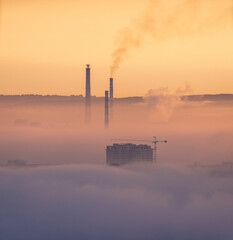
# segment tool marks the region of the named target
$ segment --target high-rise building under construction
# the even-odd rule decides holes
[[[130,143],[126,143],[128,144],[114,144],[111,146],[107,146],[106,151],[106,160],[107,164],[112,165],[120,165],[129,163],[142,161],[145,162],[153,162],[153,149],[151,146],[142,144],[138,145]]]

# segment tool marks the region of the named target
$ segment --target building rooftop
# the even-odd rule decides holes
[[[152,162],[153,160],[153,149],[150,145],[140,144],[138,145],[130,143],[126,143],[122,144],[114,143],[113,145],[109,146],[106,147],[106,160],[107,164],[112,165],[120,165],[137,161],[148,161]]]

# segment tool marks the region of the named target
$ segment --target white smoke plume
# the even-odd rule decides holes
[[[149,35],[153,37],[156,41],[169,39],[175,36],[185,36],[193,34],[207,34],[218,29],[224,28],[233,22],[233,7],[232,0],[176,0],[172,1],[158,0],[150,0],[146,9],[137,20],[131,26],[127,27],[120,31],[116,39],[116,46],[112,53],[112,61],[110,69],[110,75],[113,76],[115,72],[119,69],[120,65],[133,49],[139,48],[143,44],[145,36]]]
[[[189,94],[193,93],[194,91],[188,82],[186,82],[184,87],[182,87],[184,88],[180,87],[176,90],[176,94],[178,95],[182,95]]]
[[[168,88],[159,88],[161,89],[152,90],[152,89],[148,91],[148,92],[144,97],[144,99],[149,109],[150,113],[149,117],[151,122],[165,122],[169,121],[171,117],[174,110],[181,102],[180,96],[170,93],[169,92]]]
[[[0,36],[1,38],[2,26],[2,0],[0,0]]]

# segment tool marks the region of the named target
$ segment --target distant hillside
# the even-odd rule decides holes
[[[59,96],[61,95],[0,95],[0,104],[18,105],[22,105],[43,104],[81,104],[85,102],[85,97],[82,95],[61,96]],[[136,103],[143,102],[143,98],[141,97],[127,97],[123,98],[114,98],[114,101],[120,103]],[[91,99],[92,103],[100,103],[104,102],[104,97],[100,97],[92,96]]]
[[[233,101],[233,94],[216,94],[214,95],[210,94],[207,94],[203,95],[194,95],[184,96],[183,95],[182,100],[187,101],[212,101],[217,102],[222,101],[220,102],[225,101]]]
[[[81,104],[85,102],[85,97],[82,95],[60,96],[61,95],[0,95],[0,104],[15,105],[15,106],[20,105],[24,105],[47,104],[77,104],[77,103]],[[207,101],[214,102],[229,102],[233,101],[233,94],[217,94],[215,95],[208,94],[204,95],[194,95],[182,96],[181,99],[183,101],[188,101],[203,102]],[[145,101],[144,97],[138,96],[133,97],[117,98],[113,100],[117,103],[125,103],[132,104],[141,103]],[[92,103],[100,103],[104,102],[104,97],[98,97],[92,96]]]

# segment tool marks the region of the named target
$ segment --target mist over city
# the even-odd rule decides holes
[[[107,1],[45,0],[0,0],[0,13],[0,112],[0,231],[2,240],[100,239],[177,240],[195,239],[206,240],[232,239],[233,203],[233,46],[233,2],[229,0],[195,0]]]

